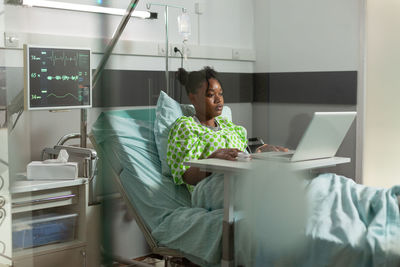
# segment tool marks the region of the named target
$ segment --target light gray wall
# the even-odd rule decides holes
[[[171,0],[160,2],[185,7],[191,19],[192,31],[188,44],[215,45],[225,47],[253,48],[253,8],[251,1],[231,0],[210,1],[200,0]],[[56,10],[37,8],[25,8],[6,6],[6,23],[7,31],[14,32],[22,32],[56,34],[68,34],[72,36],[91,37],[103,37],[110,38],[120,21],[120,16],[102,15],[70,11]],[[164,7],[152,6],[150,11],[158,12],[159,18],[155,20],[130,19],[126,30],[121,37],[121,40],[138,40],[164,43],[165,37],[164,14]],[[177,16],[181,13],[181,9],[169,8],[169,42],[174,43],[182,43],[182,38],[177,31]],[[126,0],[103,1],[113,7],[126,9],[130,1]],[[194,11],[196,1],[203,5],[204,13],[199,16]],[[146,10],[146,4],[155,2],[150,0],[141,0],[138,5],[137,10]],[[96,0],[90,1],[65,0],[61,2],[72,2],[96,4]]]
[[[255,6],[255,44],[257,59],[255,66],[255,72],[288,72],[311,71],[333,71],[354,70],[358,68],[359,45],[359,0],[322,0],[318,1],[310,0],[254,0]]]
[[[343,71],[358,70],[359,52],[359,0],[340,0],[336,1],[328,0],[317,1],[309,0],[254,0],[255,24],[255,46],[257,57],[254,67],[256,73],[327,71]],[[295,128],[291,127],[291,122],[297,122],[301,129],[307,126],[306,120],[301,120],[302,116],[311,116],[313,111],[342,110],[356,110],[355,106],[337,106],[297,104],[277,104],[255,103],[253,107],[253,135],[262,137],[267,143],[283,145],[296,143],[302,132]],[[353,159],[351,164],[341,166],[334,170],[352,178],[355,178],[355,145],[356,131],[353,125],[338,154],[349,155]]]
[[[235,124],[240,125],[246,128],[248,137],[252,137],[253,135],[253,130],[252,109],[252,103],[228,103],[230,104],[226,104],[232,109],[232,120]]]

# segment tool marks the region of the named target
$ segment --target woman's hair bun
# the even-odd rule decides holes
[[[179,68],[176,74],[176,78],[184,87],[187,83],[189,78],[189,73],[183,68]]]

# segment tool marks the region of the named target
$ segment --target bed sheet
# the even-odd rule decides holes
[[[310,181],[307,187],[307,195],[309,199],[310,215],[307,222],[306,234],[312,242],[308,241],[306,247],[307,252],[303,266],[319,265],[329,262],[337,266],[400,266],[400,224],[399,205],[397,196],[400,196],[400,186],[395,186],[389,189],[368,187],[363,185],[357,184],[352,180],[335,174],[328,173],[321,175]]]

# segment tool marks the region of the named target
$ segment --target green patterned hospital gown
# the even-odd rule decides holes
[[[203,159],[208,157],[215,151],[221,148],[236,148],[242,151],[245,151],[247,144],[247,133],[244,127],[235,125],[230,121],[220,116],[216,118],[218,129],[210,129],[213,127],[209,127],[199,124],[194,117],[184,117],[178,118],[169,133],[167,153],[167,162],[170,168],[175,183],[179,185],[184,183],[182,176],[189,167],[183,165],[183,162],[194,159]],[[186,185],[191,193],[194,187],[190,185]]]

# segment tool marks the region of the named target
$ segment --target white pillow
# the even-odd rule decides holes
[[[192,116],[196,113],[193,105],[180,104],[170,97],[162,90],[157,102],[156,111],[156,116],[154,124],[154,132],[156,144],[160,161],[162,165],[162,171],[163,175],[171,176],[171,171],[166,161],[167,155],[168,136],[170,130],[177,119],[183,116]],[[232,119],[231,110],[228,106],[224,106],[221,116],[225,117],[231,121]]]

